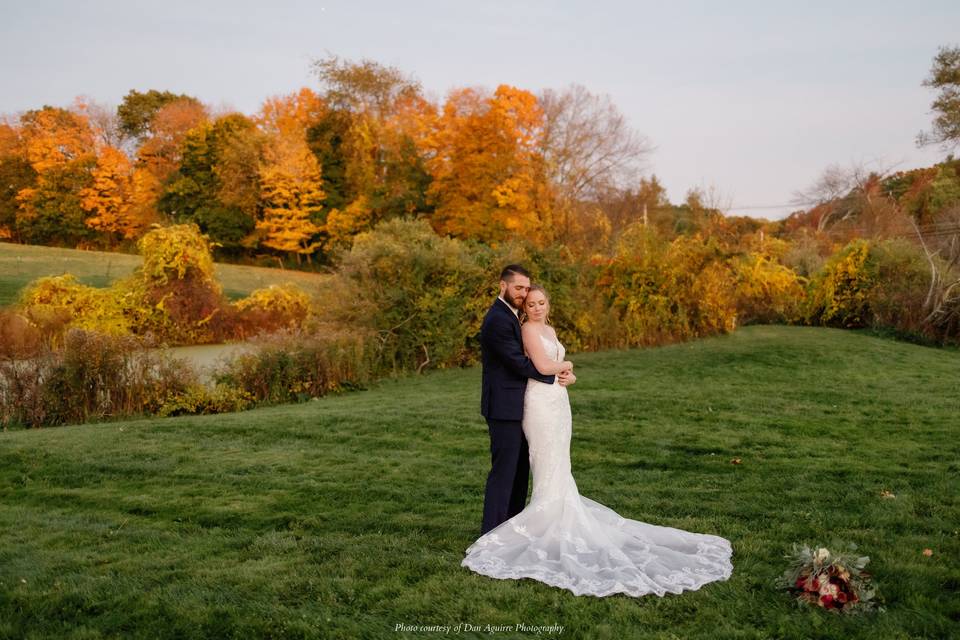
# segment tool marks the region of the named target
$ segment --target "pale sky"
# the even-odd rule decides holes
[[[954,0],[789,2],[783,0],[708,2],[519,1],[501,2],[327,0],[256,2],[241,1],[3,1],[0,29],[0,114],[11,114],[45,105],[68,106],[79,94],[115,106],[130,89],[156,89],[191,94],[215,106],[228,106],[251,115],[267,97],[318,84],[310,69],[311,60],[333,54],[352,60],[367,58],[396,67],[418,79],[430,96],[440,99],[455,87],[509,84],[533,91],[579,83],[595,94],[608,94],[634,128],[655,144],[648,171],[660,177],[672,202],[682,202],[689,187],[712,188],[730,212],[777,219],[789,213],[795,192],[810,185],[831,164],[861,163],[880,169],[906,169],[934,164],[947,154],[938,148],[916,149],[915,135],[930,126],[933,91],[921,86],[939,45],[960,45],[960,3]]]

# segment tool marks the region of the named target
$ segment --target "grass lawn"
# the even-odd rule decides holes
[[[531,580],[492,580],[459,567],[464,549],[478,536],[489,442],[479,408],[479,368],[447,371],[381,383],[366,391],[231,415],[153,419],[0,433],[0,638],[373,638],[440,637],[443,633],[395,631],[397,625],[564,625],[560,638],[949,638],[960,632],[960,354],[834,329],[756,326],[717,338],[653,349],[573,355],[580,381],[571,390],[574,417],[573,470],[580,492],[633,519],[726,537],[734,547],[732,578],[677,596],[582,598]],[[888,611],[857,618],[800,608],[770,585],[785,569],[791,543],[829,544],[834,538],[856,542],[869,564]],[[534,633],[480,631],[458,637],[535,638]]]
[[[0,242],[0,307],[12,304],[16,301],[21,289],[30,282],[40,277],[69,273],[77,276],[78,280],[90,286],[105,287],[115,280],[128,275],[143,262],[139,255],[106,252],[88,251]],[[285,282],[293,282],[311,293],[323,276],[316,273],[217,263],[215,272],[228,298],[237,299],[245,296],[255,289]]]

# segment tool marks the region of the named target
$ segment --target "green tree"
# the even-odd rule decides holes
[[[323,170],[323,182],[325,195],[324,206],[329,209],[341,209],[350,203],[346,175],[346,159],[342,148],[350,126],[350,116],[346,111],[330,110],[321,118],[320,122],[309,128],[306,133],[308,146],[316,156]]]
[[[936,115],[933,122],[932,132],[920,132],[917,138],[918,145],[940,144],[946,149],[951,149],[960,145],[960,47],[941,47],[934,59],[929,78],[923,81],[923,85],[939,90],[939,94],[931,105]]]
[[[229,150],[246,147],[239,139],[258,136],[255,124],[247,117],[234,113],[222,117],[211,123],[204,123],[189,132],[184,140],[181,165],[169,178],[158,203],[159,209],[178,222],[194,222],[214,242],[222,246],[225,251],[235,253],[243,249],[245,241],[254,229],[255,219],[245,203],[246,198],[224,202],[222,175],[255,175],[256,167],[236,171],[224,169],[231,158],[254,162],[250,153],[232,154]]]
[[[325,197],[324,208],[332,214],[330,237],[351,236],[357,232],[368,229],[378,221],[429,210],[426,194],[431,180],[415,140],[419,114],[430,107],[422,97],[419,83],[396,69],[368,60],[353,62],[332,56],[314,62],[314,69],[324,89],[322,97],[328,109],[320,121],[309,128],[307,134],[308,143],[322,166]]]
[[[0,124],[0,239],[13,238],[18,239],[17,226],[17,214],[19,207],[17,196],[20,191],[35,184],[37,174],[27,159],[18,130],[8,124]]]

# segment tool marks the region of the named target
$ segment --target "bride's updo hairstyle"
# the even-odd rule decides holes
[[[549,309],[550,299],[549,295],[543,286],[539,284],[531,284],[531,285],[528,291],[527,296],[531,293],[535,291],[541,292],[547,302],[548,306],[548,311],[544,318],[544,324],[550,324],[549,319]],[[526,322],[527,316],[524,307],[522,321]]]

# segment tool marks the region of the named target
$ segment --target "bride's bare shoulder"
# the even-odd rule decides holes
[[[553,339],[557,339],[557,335],[555,330],[552,326],[548,325],[546,325],[546,329],[549,336]]]

